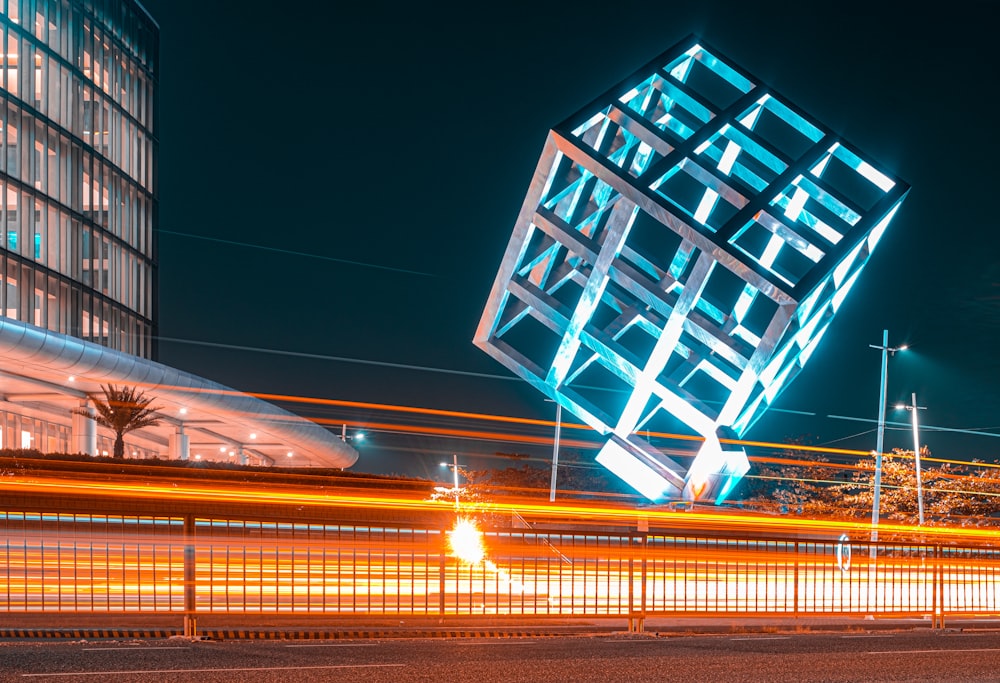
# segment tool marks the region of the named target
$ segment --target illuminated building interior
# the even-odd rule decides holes
[[[204,458],[265,464],[349,466],[358,458],[355,450],[323,428],[266,403],[156,362],[157,307],[156,195],[158,46],[159,26],[136,0],[0,0],[0,212],[0,447],[100,454],[107,450],[108,435],[93,427],[88,396],[101,394],[102,384],[132,384],[144,390],[164,408],[164,424],[129,435],[128,453],[141,457]]]
[[[677,498],[722,501],[749,468],[744,451],[723,449],[724,440],[742,437],[807,362],[905,196],[909,186],[865,158],[858,150],[699,40],[690,38],[661,55],[549,132],[480,323],[474,342],[498,361],[607,438],[596,460],[653,501]],[[705,440],[687,470],[640,436],[666,413]]]

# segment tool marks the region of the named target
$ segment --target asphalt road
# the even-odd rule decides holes
[[[1000,681],[1000,632],[900,632],[724,635],[663,637],[616,635],[510,639],[415,639],[336,641],[196,641],[179,638],[146,641],[0,642],[0,681],[45,681],[99,683],[168,681],[172,683],[349,681],[353,683],[405,683],[413,681],[443,681],[458,683],[549,683],[593,681],[744,681],[756,683],[775,681],[827,682],[848,681]]]

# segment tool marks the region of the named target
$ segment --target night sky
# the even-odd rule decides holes
[[[878,397],[881,330],[890,330],[890,345],[911,344],[914,350],[890,358],[888,398],[892,404],[917,392],[924,442],[936,457],[999,459],[1000,438],[929,429],[999,430],[1000,242],[996,209],[998,141],[994,91],[999,73],[992,2],[953,2],[934,11],[914,2],[699,2],[363,3],[143,0],[161,27],[159,150],[160,361],[242,390],[550,419],[553,406],[472,345],[473,335],[548,129],[693,32],[913,186],[908,197],[809,365],[748,435],[754,441],[783,441],[802,437],[841,448],[874,449]],[[427,474],[452,444],[380,448],[376,432],[354,470]],[[384,420],[380,411],[310,412],[336,419]],[[889,429],[885,447],[913,447],[910,431]],[[908,421],[908,414],[889,411],[889,420]]]

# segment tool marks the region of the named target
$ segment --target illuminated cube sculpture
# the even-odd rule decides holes
[[[750,75],[692,37],[647,65],[549,133],[475,337],[475,344],[607,438],[596,459],[652,501],[678,498],[722,501],[750,467],[743,450],[724,450],[720,439],[742,437],[807,361],[908,191],[908,186],[864,159],[859,152]],[[664,410],[705,440],[687,470],[636,433]]]

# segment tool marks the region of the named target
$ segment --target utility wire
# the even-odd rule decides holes
[[[921,424],[919,429],[929,431],[959,433],[980,436],[987,436],[1000,438],[1000,434],[974,430],[942,427]],[[872,423],[878,421],[868,418],[861,418],[836,415],[827,415],[828,418]],[[906,429],[910,428],[909,422],[889,422],[885,422],[886,427],[894,429]]]
[[[309,253],[225,239],[185,233],[163,229],[159,229],[158,233],[208,241],[235,246],[257,249],[290,255],[306,257],[369,268],[428,277],[437,277],[430,273],[376,264]]]
[[[211,347],[295,357],[393,368],[433,372],[490,379],[507,380],[521,380],[517,377],[431,367],[344,357],[303,352],[291,351],[195,340],[158,336],[157,340],[174,343]]]
[[[510,375],[501,375],[389,362],[266,348],[161,336],[155,338],[164,342],[227,349],[311,359],[402,369],[508,381],[524,381],[518,377]],[[878,420],[837,415],[820,415],[814,412],[784,409],[771,407],[770,411],[780,413],[872,423]],[[1000,438],[1000,434],[974,430],[940,427],[929,425],[921,425],[922,430],[948,432]],[[888,421],[884,424],[890,429],[909,429],[909,423]],[[591,389],[618,391],[599,387],[587,387]],[[844,437],[836,440],[848,439],[853,437]]]

